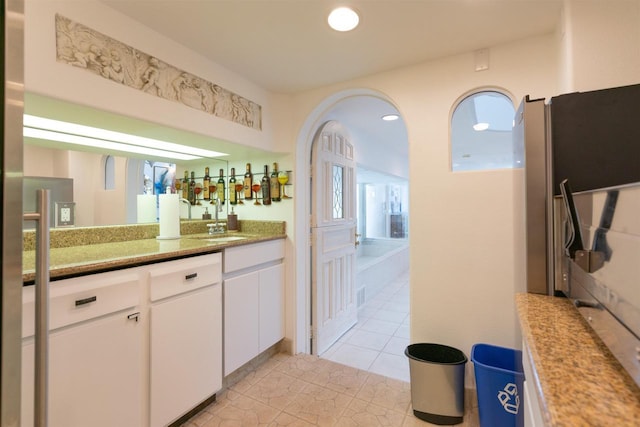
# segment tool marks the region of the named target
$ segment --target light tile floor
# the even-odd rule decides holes
[[[365,427],[396,427],[432,426],[412,415],[408,362],[403,351],[409,343],[409,295],[408,272],[389,285],[359,310],[359,323],[320,357],[303,354],[292,356],[281,353],[273,356],[257,367],[249,369],[244,377],[221,392],[216,401],[204,409],[181,427],[251,427],[256,426],[277,427],[281,426],[300,427],[306,426]],[[463,427],[479,427],[477,401],[474,396],[465,395],[465,411]]]
[[[350,427],[354,426],[373,427],[379,426],[398,427],[425,426],[433,425],[422,421],[413,415],[409,383],[362,370],[310,355],[290,356],[280,352],[250,372],[242,379],[219,394],[218,399],[189,420],[183,427],[243,427],[264,426],[269,427],[288,426],[292,427],[321,426]],[[478,427],[477,406],[467,404],[463,427]]]
[[[407,271],[389,284],[370,300],[359,308],[357,324],[324,353],[320,357],[366,371],[409,382],[409,367],[408,360],[404,353],[405,348],[409,345],[409,272]]]

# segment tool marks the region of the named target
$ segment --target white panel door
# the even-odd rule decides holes
[[[259,311],[260,307],[259,292],[260,273],[256,271],[224,280],[224,375],[227,376],[259,354]]]
[[[222,285],[218,283],[213,285],[157,303],[151,309],[150,350],[150,423],[152,427],[168,425],[222,388]]]
[[[87,427],[139,426],[142,418],[142,385],[141,378],[142,324],[127,317],[132,313],[125,311],[50,333],[49,372],[49,427]],[[33,400],[34,342],[32,337],[23,340],[22,379],[22,427],[33,426]]]
[[[311,227],[312,251],[312,354],[321,354],[336,341],[357,322],[357,309],[355,280],[356,204],[356,186],[354,148],[346,136],[346,132],[339,122],[329,121],[319,130],[313,145],[312,160],[312,186],[313,190]]]
[[[262,352],[274,344],[281,340],[284,336],[284,264],[279,264],[259,271],[259,288],[259,352]]]

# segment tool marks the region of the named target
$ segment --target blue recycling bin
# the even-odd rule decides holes
[[[474,367],[476,381],[480,427],[524,427],[524,373],[522,363],[522,351],[485,344],[475,344],[472,348],[471,357]]]

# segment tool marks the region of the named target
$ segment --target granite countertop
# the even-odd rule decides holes
[[[596,426],[640,426],[640,389],[568,299],[534,294],[516,294],[516,301],[523,337],[527,346],[522,357],[529,357],[534,373],[536,387],[546,425],[555,427]]]
[[[194,255],[219,252],[228,247],[239,246],[264,241],[286,238],[284,222],[272,222],[246,221],[240,232],[229,232],[223,235],[210,236],[204,232],[206,225],[198,223],[181,224],[181,235],[180,239],[162,240],[156,239],[157,231],[151,226],[128,226],[96,227],[80,229],[52,231],[50,250],[50,278],[53,280],[135,266]],[[23,256],[23,283],[32,285],[35,275],[35,253],[32,236],[28,233],[25,237]],[[229,236],[243,237],[243,239],[228,241],[224,239],[216,240],[216,238]]]

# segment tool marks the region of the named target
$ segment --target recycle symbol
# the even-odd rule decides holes
[[[497,396],[504,409],[508,412],[517,416],[520,404],[520,399],[517,388],[516,384],[509,383],[505,385],[504,390],[499,391]]]

